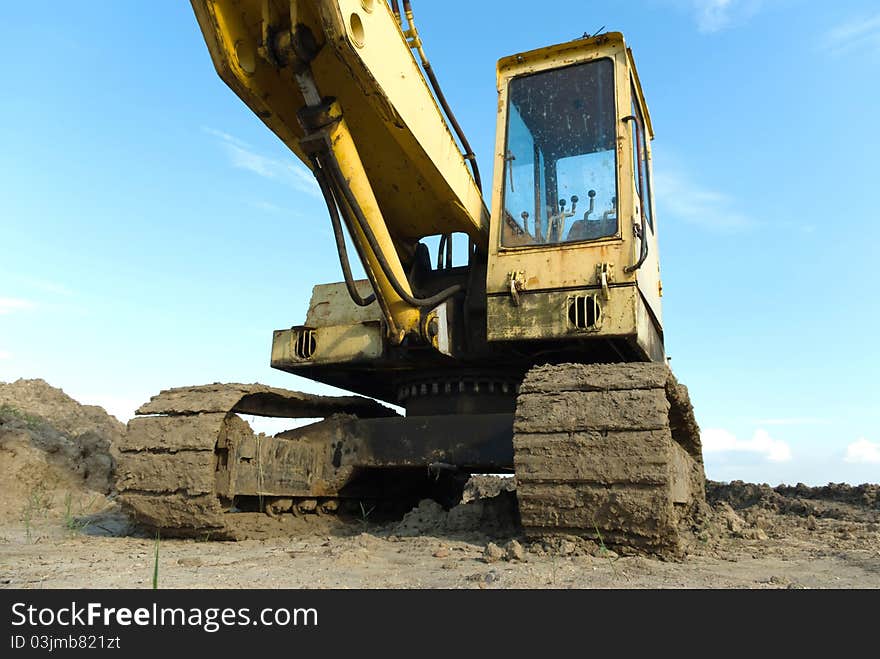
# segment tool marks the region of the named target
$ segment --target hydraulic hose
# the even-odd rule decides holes
[[[413,12],[410,0],[403,0],[403,5],[410,32],[413,38],[413,45],[418,51],[423,70],[427,76],[435,95],[461,144],[464,151],[464,158],[469,161],[477,188],[482,192],[481,178],[475,155],[463,131],[445,97],[425,53],[413,19]],[[396,0],[393,0],[392,5],[396,7]]]
[[[442,234],[439,242],[437,256],[437,269],[448,269],[452,267],[452,234]],[[444,262],[444,250],[445,252],[445,265]]]
[[[367,240],[368,244],[388,281],[397,295],[408,304],[419,309],[434,307],[464,289],[460,284],[453,285],[428,298],[416,298],[404,289],[394,274],[362,210],[343,175],[334,153],[329,148],[324,155],[327,160],[326,164],[330,172],[332,181],[335,185],[335,189],[346,203],[340,205],[340,209],[344,213],[347,206]]]
[[[437,256],[437,269],[441,269],[443,266],[443,257],[447,238],[447,234],[442,234],[439,242]]]
[[[645,190],[642,172],[641,162],[643,158],[642,145],[641,127],[637,118],[633,114],[623,118],[622,122],[627,123],[632,122],[635,127],[635,136],[637,143],[637,157],[640,162],[634,162],[634,166],[637,171],[641,219],[640,240],[640,256],[637,262],[624,268],[624,273],[631,273],[639,269],[644,263],[648,255],[647,226],[644,194]]]
[[[400,10],[398,0],[390,0],[390,3],[393,14],[396,19],[400,24]]]
[[[346,287],[353,302],[357,305],[363,307],[367,306],[374,302],[376,298],[374,293],[365,298],[361,296],[357,288],[352,275],[344,236],[342,230],[337,201],[334,196],[326,178],[326,174],[321,168],[316,158],[312,158],[313,170],[316,179],[327,206],[330,217],[341,266]]]

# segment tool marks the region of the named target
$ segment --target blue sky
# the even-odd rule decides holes
[[[414,2],[430,59],[490,181],[495,117],[495,61],[502,56],[606,29],[623,31],[634,50],[656,130],[654,156],[668,354],[676,374],[691,390],[705,444],[709,477],[770,482],[880,481],[878,245],[878,133],[872,122],[880,110],[880,9],[875,0],[820,3],[803,0],[646,0],[642,2],[557,1],[550,12],[536,12],[534,2]],[[0,4],[0,39],[6,51],[0,119],[0,381],[39,376],[85,402],[101,404],[123,418],[161,388],[215,381],[258,381],[311,392],[328,389],[268,368],[271,331],[303,321],[312,284],[341,278],[325,210],[304,168],[216,77],[188,3],[169,0],[148,2],[95,1],[87,3]]]

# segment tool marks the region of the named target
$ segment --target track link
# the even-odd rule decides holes
[[[666,554],[680,554],[686,543],[685,531],[705,499],[705,482],[699,433],[685,386],[679,385],[666,364],[642,363],[593,365],[571,364],[540,366],[527,373],[518,397],[514,433],[514,455],[520,516],[527,536],[573,535],[592,538],[612,546]]]

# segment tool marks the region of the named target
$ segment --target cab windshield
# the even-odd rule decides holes
[[[606,58],[551,71],[515,78],[510,82],[505,154],[503,206],[501,241],[504,247],[592,240],[614,236],[617,232],[616,132],[613,61]]]

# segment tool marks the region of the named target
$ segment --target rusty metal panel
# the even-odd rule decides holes
[[[344,282],[316,285],[313,289],[309,307],[304,325],[315,328],[329,326],[349,325],[373,321],[379,322],[382,318],[381,310],[376,302],[363,307],[356,305],[350,298]],[[354,281],[358,291],[363,298],[374,292],[368,279]]]
[[[471,468],[477,471],[499,471],[513,469],[513,413],[497,414],[447,415],[377,419],[362,419],[341,415],[270,437],[249,435],[237,436],[230,448],[229,472],[230,495],[299,496],[336,496],[349,484],[357,469],[374,468],[424,467],[440,464]]]
[[[665,353],[663,337],[659,328],[650,310],[643,299],[640,295],[636,303],[637,341],[644,351],[655,361],[665,361]]]
[[[291,365],[318,364],[333,364],[369,361],[381,358],[384,352],[384,338],[380,324],[376,322],[350,325],[330,326],[316,328],[298,327],[274,332],[273,339],[271,364],[275,369]]]
[[[636,301],[638,294],[635,285],[608,288],[608,298],[604,299],[601,288],[588,288],[560,291],[522,292],[519,296],[518,306],[510,295],[496,295],[487,299],[487,338],[492,341],[527,340],[559,338],[584,338],[634,336],[637,332],[636,315]],[[575,325],[570,317],[571,306],[577,296],[594,297],[601,310],[597,323],[585,328]]]
[[[513,468],[513,413],[497,413],[493,414],[465,414],[403,417],[380,419],[359,419],[355,421],[352,434],[342,440],[340,455],[341,464],[366,467],[420,466],[441,463],[480,470]]]

